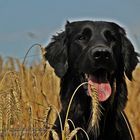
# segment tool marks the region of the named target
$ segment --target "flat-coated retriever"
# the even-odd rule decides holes
[[[82,86],[77,92],[72,102],[72,105],[70,109],[69,117],[74,123],[76,127],[80,127],[87,131],[89,136],[90,140],[132,140],[133,134],[130,129],[129,123],[124,116],[124,112],[123,111],[126,105],[127,99],[127,89],[125,81],[125,76],[130,80],[132,80],[132,72],[135,68],[138,62],[137,55],[131,42],[127,37],[124,29],[115,23],[111,22],[101,21],[77,21],[73,22],[66,22],[65,30],[60,33],[52,38],[52,42],[46,47],[46,58],[50,64],[54,69],[57,76],[61,77],[61,85],[60,96],[62,104],[62,108],[60,114],[62,119],[63,125],[65,119],[66,113],[70,99],[77,86],[84,82],[88,81],[88,86]],[[98,100],[102,110],[97,110],[97,114],[101,111],[100,116],[97,121],[98,121],[98,126],[92,129],[91,121],[90,121],[92,112],[94,108],[92,105],[91,92],[91,85],[93,85],[97,93]],[[54,129],[60,134],[60,126],[58,118],[55,123]],[[78,132],[78,140],[87,140],[83,133]],[[96,119],[96,116],[92,117]]]

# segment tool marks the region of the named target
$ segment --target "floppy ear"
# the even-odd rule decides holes
[[[127,38],[125,30],[121,27],[115,23],[111,22],[111,24],[112,24],[114,28],[118,30],[121,37],[122,50],[122,54],[124,69],[125,73],[129,80],[132,80],[132,72],[135,68],[138,62],[138,57],[137,59],[138,54],[134,51],[134,48],[130,40]]]
[[[136,52],[135,53],[134,48],[132,44],[128,38],[127,39],[126,35],[122,35],[122,52],[124,64],[124,67],[125,73],[129,80],[132,80],[132,72],[135,68],[138,62],[138,60]]]
[[[62,32],[61,34],[60,32],[57,36],[53,36],[52,41],[49,45],[45,48],[46,52],[45,56],[51,66],[54,68],[56,75],[60,77],[61,79],[64,76],[68,68],[67,55],[66,37],[66,32]]]

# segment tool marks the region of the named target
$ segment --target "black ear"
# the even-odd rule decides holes
[[[123,60],[124,68],[125,73],[129,80],[132,80],[132,72],[135,68],[138,62],[139,62],[137,57],[138,55],[135,51],[133,46],[130,40],[127,38],[125,30],[117,24],[112,22],[111,23],[116,30],[118,30],[119,34],[121,35],[122,51],[122,56]]]
[[[124,64],[124,67],[125,73],[129,80],[132,80],[132,72],[135,68],[138,62],[137,53],[135,51],[133,46],[131,42],[126,36],[124,33],[121,38],[122,40],[122,52]]]
[[[53,36],[52,41],[49,45],[45,48],[46,52],[45,56],[51,66],[54,68],[56,75],[60,77],[60,78],[64,76],[68,68],[67,53],[66,38],[66,32],[62,32],[55,36]]]

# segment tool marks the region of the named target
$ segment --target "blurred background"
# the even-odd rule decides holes
[[[59,31],[64,29],[64,25],[67,20],[71,21],[76,20],[88,19],[95,20],[105,20],[114,21],[120,23],[124,27],[131,38],[132,38],[137,50],[140,50],[140,19],[139,15],[140,11],[140,0],[116,0],[118,1],[112,0],[108,0],[104,1],[98,0],[70,0],[72,1],[66,0],[57,1],[53,0],[26,0],[22,1],[16,0],[0,0],[0,55],[5,56],[3,57],[12,56],[18,58],[22,58],[25,54],[30,46],[35,43],[47,44],[52,35]]]

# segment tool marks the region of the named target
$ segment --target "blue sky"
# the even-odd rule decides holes
[[[127,32],[129,32],[129,37],[133,38],[133,42],[137,48],[137,50],[140,50],[140,15],[139,17],[140,11],[140,0],[81,0],[0,0],[0,55],[4,56],[4,57],[8,56],[12,56],[18,58],[22,58],[25,54],[30,46],[35,43],[47,44],[49,41],[52,35],[64,28],[65,21],[68,20],[72,21],[73,20],[85,19],[100,20],[105,20],[103,19],[114,21],[118,21],[122,26],[126,28]]]

